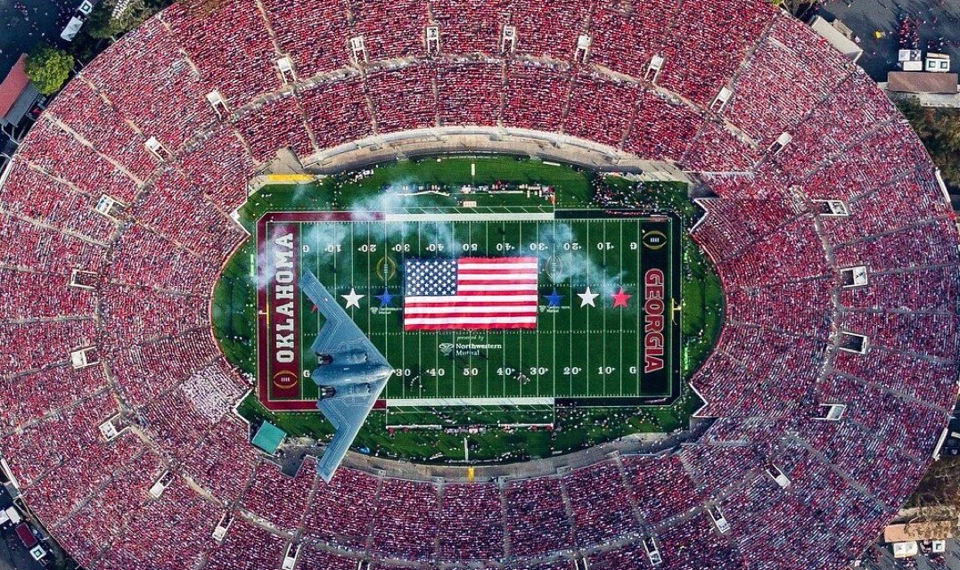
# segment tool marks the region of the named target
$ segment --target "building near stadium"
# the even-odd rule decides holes
[[[251,442],[255,446],[259,448],[268,454],[274,454],[281,444],[287,434],[279,428],[268,422],[264,422],[258,429]]]
[[[528,570],[760,568],[839,569],[858,559],[913,491],[942,444],[957,394],[958,230],[938,171],[905,120],[863,72],[800,22],[758,0],[645,1],[511,0],[343,0],[316,2],[226,0],[206,12],[177,3],[126,36],[88,65],[49,106],[19,149],[0,186],[0,342],[5,348],[0,376],[0,464],[27,508],[85,569],[271,569],[483,568]],[[468,151],[504,153],[693,183],[705,214],[691,231],[723,280],[726,319],[715,350],[687,382],[706,403],[697,413],[699,428],[650,450],[607,445],[540,461],[479,466],[427,466],[351,453],[329,485],[318,478],[311,457],[292,479],[249,444],[249,427],[232,410],[255,383],[224,357],[211,331],[211,292],[230,256],[251,237],[235,220],[248,198],[248,182],[264,175],[335,174],[398,158]]]

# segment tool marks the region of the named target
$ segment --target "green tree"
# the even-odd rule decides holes
[[[960,111],[954,109],[924,108],[911,97],[898,102],[898,107],[911,124],[942,174],[943,179],[952,192],[960,192]]]
[[[26,63],[26,74],[41,93],[45,95],[50,95],[56,92],[62,87],[69,77],[70,72],[74,64],[74,57],[67,52],[55,48],[47,44],[38,44],[28,56]]]
[[[775,7],[779,7],[785,9],[795,16],[799,17],[807,15],[818,7],[823,4],[823,0],[768,0],[768,3]]]
[[[96,39],[108,39],[114,41],[125,33],[138,27],[145,21],[161,10],[172,4],[172,0],[131,0],[120,14],[115,14],[117,0],[106,0],[98,5],[91,14],[83,29],[89,37]]]
[[[109,39],[114,40],[126,30],[120,20],[112,17],[112,13],[115,6],[115,2],[109,1],[107,2],[102,2],[93,10],[84,26],[83,30],[89,37],[97,39]]]

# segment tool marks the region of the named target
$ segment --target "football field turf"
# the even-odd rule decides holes
[[[357,301],[346,310],[395,369],[379,405],[390,408],[429,408],[547,406],[562,402],[585,406],[612,406],[667,402],[680,393],[679,338],[679,224],[673,216],[637,217],[628,212],[513,208],[479,214],[477,208],[436,213],[406,210],[397,212],[291,212],[266,214],[257,225],[259,265],[268,282],[259,295],[260,399],[271,410],[314,410],[317,386],[307,377],[318,361],[309,348],[324,321],[306,297],[298,293],[291,306],[276,297],[278,262],[292,256],[295,275],[310,269],[346,309],[348,294]],[[407,331],[403,330],[404,263],[416,259],[499,258],[520,256],[538,259],[536,329],[488,330]],[[277,344],[277,335],[289,341],[289,329],[296,331],[293,347],[279,363],[276,352],[290,343]]]

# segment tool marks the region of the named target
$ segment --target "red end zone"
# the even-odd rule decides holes
[[[305,380],[300,355],[305,346],[301,346],[299,317],[300,305],[299,278],[300,226],[300,222],[351,221],[358,214],[345,212],[287,212],[266,214],[258,220],[256,229],[258,285],[257,295],[258,325],[258,399],[270,411],[316,411],[316,399],[303,399],[301,382]],[[382,213],[362,213],[363,220],[382,219]],[[303,339],[303,343],[312,343],[314,339]],[[376,407],[384,406],[381,400]]]

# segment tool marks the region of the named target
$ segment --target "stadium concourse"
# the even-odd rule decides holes
[[[280,568],[286,553],[303,570],[398,568],[621,569],[831,569],[857,558],[913,490],[934,456],[957,394],[957,229],[936,172],[915,134],[867,76],[798,22],[758,0],[599,0],[326,0],[227,0],[208,15],[193,15],[178,3],[123,38],[84,69],[46,111],[21,147],[0,188],[0,379],[0,454],[29,508],[82,566],[93,569]],[[291,148],[305,163],[322,150],[384,133],[461,125],[561,133],[679,166],[714,191],[694,236],[714,258],[727,295],[727,322],[714,353],[690,381],[708,403],[699,415],[716,419],[700,440],[655,456],[611,456],[593,465],[548,476],[468,483],[395,477],[345,467],[329,486],[319,481],[310,460],[292,480],[255,452],[231,407],[251,386],[225,363],[210,333],[210,292],[225,258],[246,236],[227,214],[245,201],[245,184],[279,148]]]

